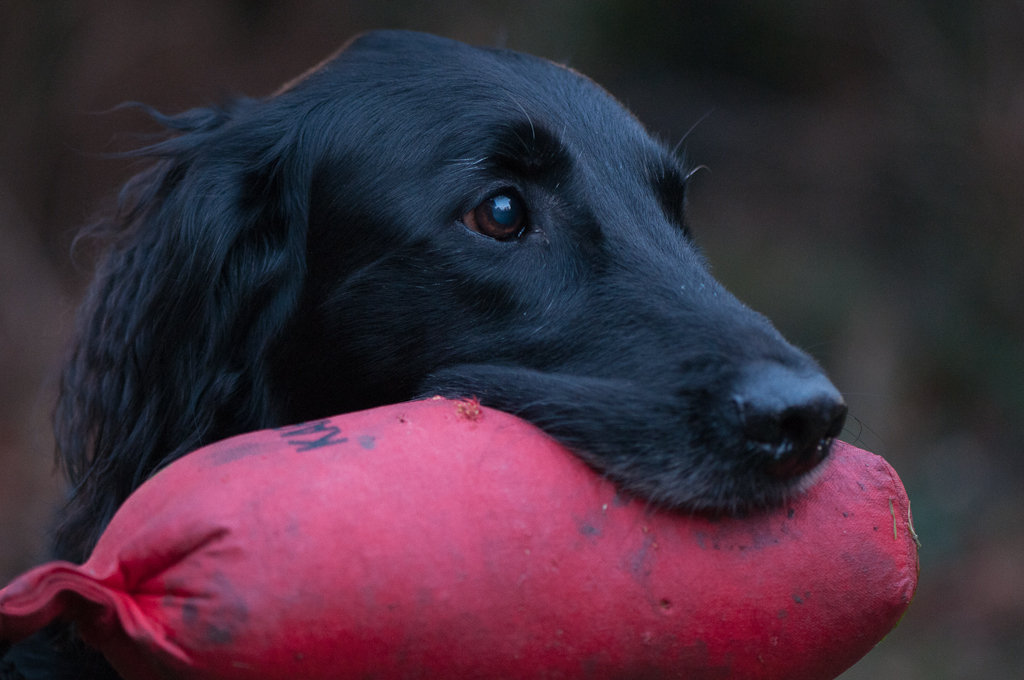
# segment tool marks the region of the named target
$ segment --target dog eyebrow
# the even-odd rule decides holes
[[[683,228],[685,233],[689,231],[686,221],[685,210],[686,185],[689,175],[684,172],[673,159],[667,159],[660,163],[655,162],[650,166],[651,183],[655,194],[661,204],[666,215],[670,220]]]
[[[494,144],[487,158],[497,170],[508,172],[527,178],[534,179],[554,174],[563,174],[569,171],[573,164],[572,155],[562,140],[544,125],[525,119],[499,130],[494,137]]]

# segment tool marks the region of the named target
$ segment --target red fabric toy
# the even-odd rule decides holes
[[[744,519],[707,520],[652,509],[640,501],[620,498],[614,487],[538,430],[514,417],[469,403],[437,399],[373,409],[297,426],[242,435],[198,450],[157,474],[126,501],[84,566],[53,562],[29,571],[0,592],[0,640],[17,641],[57,617],[72,619],[127,680],[150,678],[288,679],[377,678],[833,678],[854,663],[894,627],[911,600],[917,581],[916,549],[907,497],[896,475],[882,459],[838,441],[818,484],[784,508]]]

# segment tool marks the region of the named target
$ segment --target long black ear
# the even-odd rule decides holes
[[[241,99],[227,107],[198,109],[170,118],[150,111],[174,136],[131,155],[157,158],[156,165],[132,179],[122,191],[119,212],[100,227],[114,240],[79,313],[76,340],[63,374],[54,425],[59,459],[72,485],[67,512],[56,536],[56,556],[77,561],[85,558],[110,518],[131,491],[162,466],[193,449],[226,436],[275,424],[268,386],[268,355],[296,307],[304,279],[310,167],[299,155],[297,116],[272,102]]]

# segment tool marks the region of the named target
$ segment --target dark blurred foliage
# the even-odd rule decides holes
[[[6,0],[0,11],[0,581],[41,559],[48,513],[59,504],[46,423],[52,400],[52,377],[92,260],[87,246],[69,255],[74,230],[104,208],[133,167],[100,154],[137,145],[156,128],[135,113],[100,114],[125,100],[141,100],[170,113],[235,94],[264,95],[329,54],[355,32],[376,27],[421,29],[478,44],[505,45],[568,63],[603,84],[670,145],[680,143],[692,161],[710,168],[695,175],[690,208],[695,232],[723,282],[821,360],[849,400],[852,416],[844,438],[888,457],[906,481],[921,541],[921,590],[900,627],[843,678],[1021,678],[1024,670],[1024,3],[1005,0],[781,1],[553,0],[512,3],[457,1],[399,2],[111,0],[104,2]]]

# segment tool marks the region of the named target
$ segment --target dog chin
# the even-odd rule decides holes
[[[735,435],[735,426],[722,409],[710,409],[706,400],[693,398],[693,404],[643,388],[631,380],[599,378],[541,371],[521,367],[466,364],[439,371],[423,382],[420,397],[477,398],[483,405],[516,415],[538,426],[619,487],[623,496],[635,496],[660,507],[691,513],[737,516],[781,506],[810,486],[817,479],[823,465],[802,474],[781,478],[767,474],[749,443]]]
[[[574,452],[618,485],[621,495],[638,497],[660,508],[694,515],[742,517],[784,506],[814,485],[828,466],[827,458],[813,469],[797,477],[782,480],[774,479],[755,470],[744,469],[738,466],[723,467],[721,452],[711,450],[676,453],[676,457],[690,462],[675,469],[671,466],[637,466],[630,461],[623,465],[620,457],[613,460],[593,455],[582,449],[578,449]],[[643,456],[642,452],[632,451],[631,456]]]

